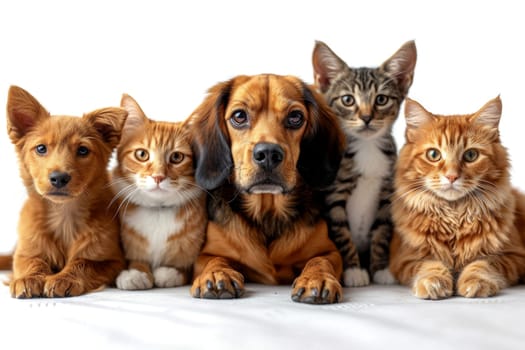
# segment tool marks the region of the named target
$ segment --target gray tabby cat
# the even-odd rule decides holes
[[[397,118],[400,107],[412,83],[417,56],[415,41],[409,41],[378,68],[351,68],[324,43],[317,41],[313,53],[313,63],[315,84],[333,110],[338,116],[347,139],[347,147],[336,180],[327,189],[325,200],[326,206],[326,216],[332,240],[336,243],[343,257],[344,267],[344,282],[346,286],[361,286],[370,284],[370,275],[376,283],[386,284],[396,282],[388,270],[389,248],[392,232],[392,223],[390,209],[393,190],[393,175],[397,154],[396,146],[392,133],[392,126]]]

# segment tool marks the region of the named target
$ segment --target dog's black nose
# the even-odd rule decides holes
[[[273,169],[279,165],[283,161],[284,157],[284,151],[280,145],[271,143],[259,143],[254,146],[253,152],[253,159],[256,164],[265,170],[269,171]]]
[[[52,186],[58,189],[63,187],[68,184],[68,183],[71,179],[71,176],[67,173],[55,171],[50,174],[49,179]]]

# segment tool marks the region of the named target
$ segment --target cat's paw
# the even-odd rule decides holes
[[[82,294],[86,291],[84,285],[83,281],[65,274],[59,274],[52,276],[47,276],[44,288],[44,295],[47,297],[64,297],[77,296]]]
[[[376,271],[373,276],[373,279],[374,283],[380,284],[387,285],[397,284],[398,282],[395,278],[390,271],[388,267],[387,268],[380,270]]]
[[[116,284],[117,288],[127,290],[138,290],[151,289],[153,286],[153,276],[145,272],[140,271],[135,269],[128,269],[130,270],[125,270],[120,273],[116,280]]]
[[[504,277],[496,271],[485,261],[477,261],[466,266],[458,279],[457,286],[457,294],[465,297],[474,298],[482,298],[496,295],[506,284]]]
[[[370,284],[369,274],[368,274],[367,270],[356,267],[354,268],[349,268],[344,271],[344,283],[346,287],[357,287],[366,286]]]
[[[182,272],[175,268],[171,267],[166,267],[162,266],[157,268],[153,271],[154,280],[155,287],[167,288],[171,287],[180,286],[187,282],[186,275]]]
[[[10,292],[12,297],[17,298],[29,298],[40,297],[43,295],[43,291],[45,282],[45,276],[29,276],[27,277],[21,278],[11,281],[10,286]]]
[[[442,276],[437,275],[433,276],[426,276],[418,278],[414,281],[413,287],[412,289],[415,296],[422,299],[430,299],[434,300],[446,298],[451,296],[453,292],[452,288],[453,284],[452,278],[448,276]]]

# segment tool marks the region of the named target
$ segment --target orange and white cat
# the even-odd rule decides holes
[[[405,109],[407,126],[406,133],[406,143],[401,150],[395,177],[395,196],[393,202],[393,215],[395,230],[391,246],[390,268],[394,276],[403,284],[411,286],[415,296],[425,299],[441,299],[455,294],[466,297],[486,297],[495,295],[503,288],[517,283],[525,274],[525,196],[511,187],[509,171],[510,166],[506,149],[502,146],[498,129],[502,108],[501,101],[498,96],[473,114],[444,116],[431,114],[415,101],[407,99]]]
[[[158,122],[148,119],[136,101],[128,95],[123,95],[121,105],[129,114],[123,129],[121,141],[117,149],[117,166],[113,171],[112,185],[119,203],[119,212],[121,223],[121,238],[128,263],[128,268],[120,273],[116,281],[117,288],[129,290],[179,286],[189,282],[193,264],[202,246],[207,222],[205,201],[206,193],[194,183],[193,157],[188,133],[183,123]]]

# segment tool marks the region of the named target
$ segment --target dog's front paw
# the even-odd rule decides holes
[[[153,286],[153,276],[146,272],[140,271],[136,269],[122,270],[119,275],[116,279],[116,284],[117,288],[125,290],[140,290],[151,289]]]
[[[59,275],[49,276],[46,278],[46,282],[44,286],[44,295],[47,297],[68,297],[82,295],[85,291],[84,285],[81,281],[70,276],[57,274]]]
[[[21,299],[26,298],[30,298],[39,297],[43,296],[43,293],[45,281],[45,276],[31,276],[29,277],[21,278],[11,281],[10,286],[10,292],[12,297]]]
[[[357,267],[349,268],[344,271],[344,282],[345,286],[350,287],[357,287],[366,286],[370,284],[369,274],[368,274],[367,270]]]
[[[457,284],[457,293],[462,296],[472,298],[482,298],[496,295],[506,284],[504,277],[494,269],[485,261],[476,261],[467,266],[460,275]]]
[[[171,287],[180,286],[186,283],[187,279],[185,273],[180,271],[173,267],[166,267],[162,266],[157,268],[153,271],[154,281],[155,286],[164,288]]]
[[[191,295],[196,298],[217,299],[229,299],[241,297],[244,293],[244,278],[242,274],[232,269],[222,269],[214,271],[204,272],[194,280],[191,290]]]
[[[342,298],[343,292],[342,287],[338,280],[330,273],[306,274],[302,273],[294,282],[292,288],[292,301],[313,304],[327,304],[339,302]]]

